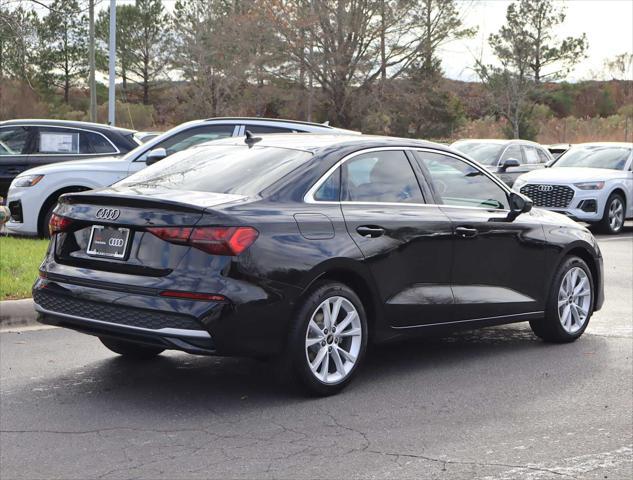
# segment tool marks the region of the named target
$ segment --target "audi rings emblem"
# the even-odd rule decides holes
[[[104,208],[100,208],[96,213],[96,218],[98,219],[109,220],[115,220],[119,217],[120,213],[120,209]]]
[[[538,190],[538,191],[543,192],[550,192],[553,190],[553,186],[551,185],[539,185]]]
[[[124,244],[124,240],[121,238],[110,238],[108,242],[109,246],[114,247],[122,247]]]

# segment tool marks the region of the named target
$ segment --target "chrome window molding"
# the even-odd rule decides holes
[[[84,128],[53,125],[31,124],[19,125],[21,127],[54,128],[69,130],[74,130],[97,134],[101,136],[111,145],[114,150],[113,152],[95,153],[45,153],[36,152],[24,154],[19,154],[5,155],[8,156],[80,156],[99,156],[118,155],[122,153],[107,136],[100,132]],[[0,128],[9,128],[12,126],[4,126]]]
[[[362,154],[381,151],[398,151],[427,152],[439,154],[448,156],[464,162],[481,172],[490,179],[504,191],[508,196],[511,191],[503,182],[485,169],[477,165],[475,161],[462,157],[451,152],[425,147],[408,147],[374,147],[361,150],[349,154],[340,160],[322,175],[303,197],[304,202],[310,204],[321,204],[340,205],[344,204],[355,205],[385,205],[405,207],[408,206],[431,207],[437,207],[459,209],[472,209],[502,213],[509,212],[509,209],[495,209],[479,207],[450,205],[430,203],[383,202],[341,201],[321,201],[314,199],[314,195],[321,186],[342,164],[351,159]]]

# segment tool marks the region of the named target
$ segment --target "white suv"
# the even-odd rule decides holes
[[[360,134],[356,132],[335,128],[328,125],[287,120],[236,117],[234,118],[215,118],[184,123],[150,140],[121,157],[109,157],[90,160],[69,161],[33,168],[19,174],[13,181],[9,189],[7,203],[11,212],[11,220],[6,224],[10,232],[25,235],[34,235],[47,236],[49,219],[60,195],[66,193],[93,189],[107,186],[141,169],[174,153],[200,143],[226,137],[245,135],[246,129],[254,135],[266,133],[283,133]]]
[[[515,182],[514,189],[528,196],[534,201],[534,205],[564,214],[574,219],[596,225],[601,230],[606,233],[615,234],[622,230],[625,219],[633,218],[633,143],[600,142],[580,144],[573,146],[545,169],[534,171],[521,175]]]

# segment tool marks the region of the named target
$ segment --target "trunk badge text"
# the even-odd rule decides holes
[[[98,219],[111,220],[116,220],[120,215],[120,210],[118,209],[104,208],[100,208],[96,213],[96,218]]]

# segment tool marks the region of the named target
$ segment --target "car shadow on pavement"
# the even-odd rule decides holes
[[[572,344],[560,345],[545,344],[536,338],[526,326],[518,324],[455,334],[449,337],[421,339],[374,347],[369,351],[365,364],[357,377],[337,398],[372,396],[375,389],[388,390],[392,395],[417,388],[422,396],[427,385],[437,388],[480,389],[473,382],[481,384],[490,376],[490,388],[504,389],[538,375],[556,374],[558,378],[557,389],[561,388],[560,382],[572,385],[584,378],[593,365],[587,361],[583,371],[577,368],[578,359],[599,350],[600,337],[586,337]],[[274,362],[240,358],[200,357],[171,352],[147,361],[130,361],[114,356],[85,365],[81,383],[69,372],[53,381],[60,401],[90,402],[96,398],[112,407],[124,409],[133,406],[153,410],[158,414],[180,410],[184,404],[189,415],[203,412],[228,413],[250,407],[261,408],[314,401],[299,390],[280,379]]]

